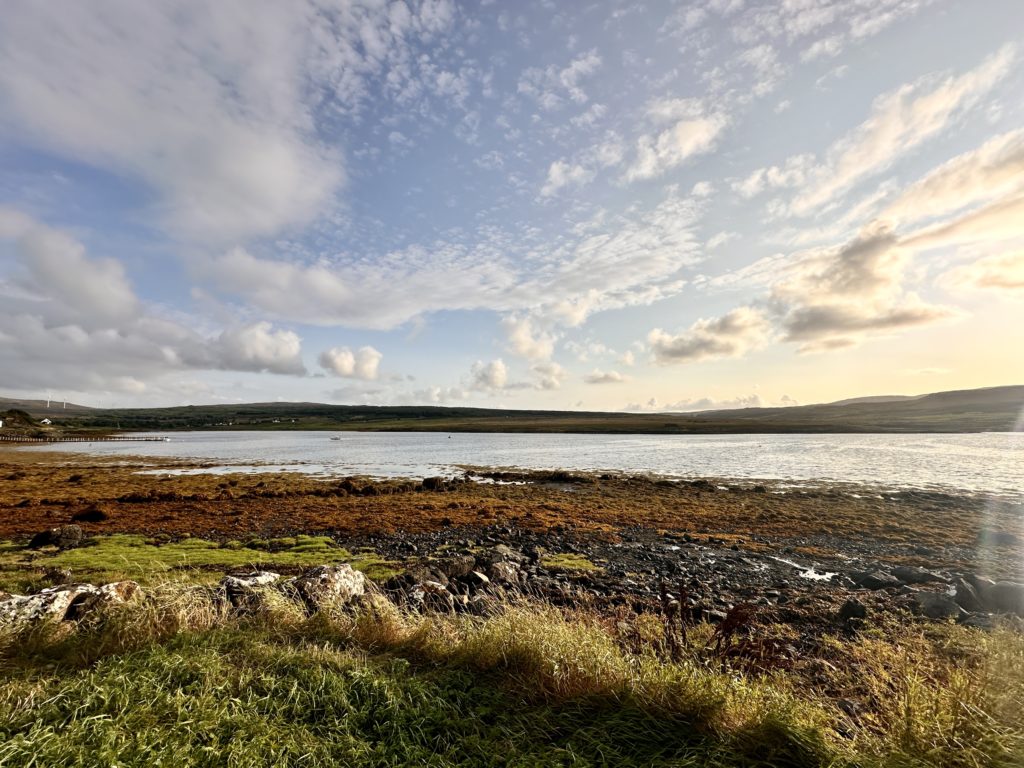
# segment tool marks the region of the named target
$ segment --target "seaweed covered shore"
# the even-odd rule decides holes
[[[145,756],[157,743],[182,764],[691,765],[1016,765],[1024,756],[1024,588],[1018,582],[1024,551],[1020,504],[1012,499],[828,484],[799,488],[784,484],[468,469],[465,476],[412,481],[314,477],[291,473],[191,474],[192,465],[17,451],[0,453],[0,590],[8,621],[1,629],[0,762],[28,765],[41,754],[64,765],[147,764]],[[328,600],[310,598],[309,586],[335,574],[344,586]],[[226,735],[237,730],[254,733],[244,748]]]

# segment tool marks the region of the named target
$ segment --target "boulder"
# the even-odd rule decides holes
[[[425,491],[442,491],[446,490],[447,484],[445,478],[441,477],[429,477],[423,479],[422,486]]]
[[[855,598],[850,598],[844,602],[837,614],[840,621],[847,622],[855,619],[862,620],[867,618],[868,614],[868,610],[865,605]]]
[[[495,563],[488,569],[487,574],[491,581],[506,585],[518,585],[522,572],[516,564],[504,561]]]
[[[347,605],[352,599],[364,595],[366,590],[366,580],[363,574],[355,570],[349,564],[317,566],[307,570],[293,581],[292,585],[309,608],[314,611],[327,610]]]
[[[943,581],[941,577],[923,568],[912,566],[900,566],[892,570],[893,576],[905,584],[912,585]]]
[[[456,604],[455,597],[444,584],[433,581],[425,581],[413,587],[408,596],[410,601],[421,609],[444,612],[454,612]]]
[[[83,529],[78,525],[72,524],[57,527],[36,534],[29,542],[29,548],[35,549],[47,546],[56,546],[60,549],[68,549],[80,546],[84,537]]]
[[[33,624],[48,620],[60,621],[64,619],[70,605],[79,592],[68,589],[62,589],[58,591],[46,590],[36,594],[25,596],[15,595],[0,603],[0,627],[18,627],[28,624]]]
[[[975,574],[968,574],[963,577],[976,591],[984,600],[986,592],[997,582],[989,578]]]
[[[80,592],[72,601],[65,614],[65,620],[78,620],[94,610],[111,605],[127,603],[142,595],[141,586],[137,582],[130,580],[125,580],[106,584]]]
[[[19,626],[49,620],[59,621],[80,619],[86,614],[104,605],[127,602],[139,593],[139,585],[133,581],[122,581],[99,586],[88,584],[66,584],[45,589],[36,594],[25,596],[13,595],[0,602],[0,626]]]
[[[963,618],[968,614],[950,595],[944,593],[930,592],[919,592],[914,595],[914,602],[917,609],[928,618],[934,619]]]
[[[259,590],[277,582],[280,578],[279,574],[267,571],[255,571],[247,574],[237,575],[228,575],[223,578],[220,583],[227,599],[234,608],[247,607],[254,608],[259,601]]]
[[[957,604],[965,610],[972,613],[980,612],[985,610],[985,605],[974,586],[962,578],[955,581],[955,594],[954,599]]]
[[[437,567],[448,579],[455,579],[465,577],[474,570],[476,564],[474,556],[469,554],[461,554],[437,561]]]
[[[519,564],[525,563],[529,560],[528,556],[504,544],[499,544],[490,550],[490,557],[492,562],[511,562]]]
[[[855,585],[859,587],[871,590],[876,590],[899,587],[901,583],[896,577],[884,571],[878,570],[873,571],[855,573],[850,575]]]
[[[1006,581],[1001,581],[995,583],[984,592],[983,598],[990,610],[999,613],[1011,613],[1024,617],[1024,584]]]

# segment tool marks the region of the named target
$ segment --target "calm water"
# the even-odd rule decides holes
[[[970,490],[1024,498],[1024,432],[945,435],[753,435],[725,436],[451,434],[417,433],[237,432],[165,433],[171,442],[67,444],[56,446],[64,450],[106,455],[136,455],[213,460],[218,471],[246,469],[255,465],[321,474],[423,477],[457,472],[464,465],[532,469],[604,470],[669,476],[788,480],[796,482],[837,481],[904,487]]]

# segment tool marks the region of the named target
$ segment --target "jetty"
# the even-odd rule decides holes
[[[170,438],[146,436],[70,436],[36,437],[13,435],[0,435],[0,442],[31,443],[114,442],[167,442]]]

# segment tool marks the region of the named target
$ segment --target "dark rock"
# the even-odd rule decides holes
[[[437,568],[450,579],[466,577],[475,567],[476,562],[473,555],[465,554],[442,559],[437,564]]]
[[[518,564],[528,563],[529,557],[513,549],[505,544],[498,544],[492,548],[482,557],[477,559],[489,565],[500,562],[510,562]]]
[[[893,588],[901,586],[901,582],[896,578],[890,574],[880,570],[855,573],[851,575],[855,585],[859,587],[871,590],[879,590],[889,588]]]
[[[502,561],[493,564],[487,571],[488,577],[494,582],[506,585],[514,585],[518,584],[522,573],[519,567],[514,562]]]
[[[994,584],[984,592],[983,598],[990,610],[1000,613],[1012,613],[1024,617],[1024,584],[1005,581],[1001,581]]]
[[[914,597],[915,605],[920,612],[927,617],[933,619],[963,618],[967,613],[949,594],[933,592],[917,592]]]
[[[44,572],[43,577],[45,581],[53,585],[66,584],[72,582],[72,570],[65,568],[50,568]]]
[[[905,584],[911,585],[942,581],[941,577],[920,567],[910,566],[900,566],[892,570],[893,576]]]
[[[964,626],[977,629],[986,630],[992,630],[997,626],[998,622],[997,618],[993,615],[981,613],[969,614],[962,618],[960,623]]]
[[[956,581],[955,585],[956,591],[954,599],[959,606],[965,610],[972,613],[983,611],[985,610],[985,606],[976,589],[969,583],[965,580],[961,578]]]
[[[447,485],[444,477],[430,477],[424,479],[422,485],[423,489],[427,491],[442,491],[446,490]]]
[[[83,529],[79,525],[70,524],[47,530],[37,534],[29,541],[29,548],[35,549],[47,546],[55,546],[61,549],[70,549],[80,546],[84,537]]]
[[[977,592],[984,600],[986,592],[995,585],[995,581],[989,578],[975,574],[968,574],[963,577]]]
[[[87,522],[94,523],[106,521],[110,517],[103,509],[95,505],[93,505],[75,513],[70,519],[74,522]]]
[[[839,621],[848,622],[854,619],[862,620],[867,618],[868,614],[868,610],[865,605],[855,598],[850,598],[843,603],[838,612]]]

